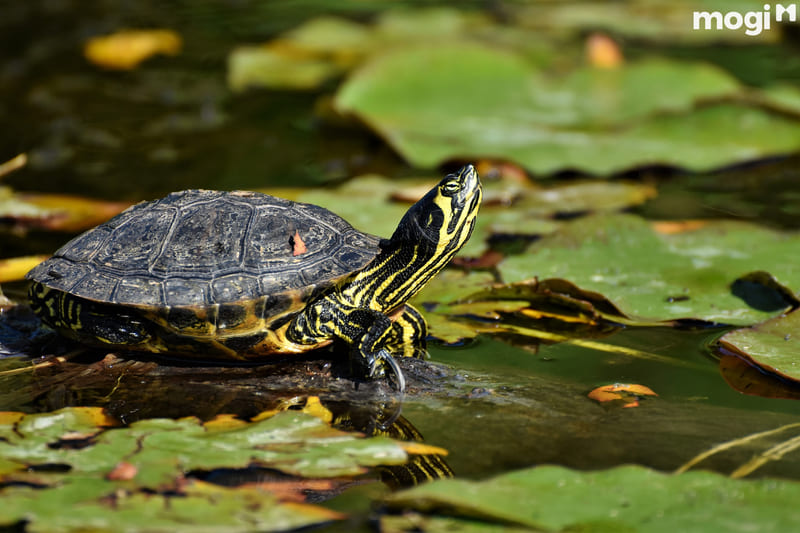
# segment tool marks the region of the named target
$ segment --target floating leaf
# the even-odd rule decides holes
[[[646,396],[656,396],[658,395],[646,386],[635,384],[626,384],[617,383],[610,385],[606,385],[595,388],[588,395],[589,398],[600,403],[615,402],[620,401],[624,402],[623,408],[639,407],[639,397]]]
[[[605,174],[644,164],[669,164],[695,169],[708,169],[729,163],[796,150],[800,145],[800,126],[793,121],[755,108],[726,104],[694,110],[695,102],[735,95],[741,90],[734,78],[708,65],[655,61],[632,63],[616,69],[582,68],[563,79],[552,81],[516,54],[476,44],[454,43],[432,47],[421,46],[378,55],[353,74],[337,92],[335,104],[341,111],[355,114],[372,127],[409,161],[419,166],[435,166],[449,160],[484,157],[512,160],[540,174],[567,168]],[[652,91],[654,85],[665,90]],[[668,111],[673,114],[653,116]]]
[[[773,318],[750,328],[739,329],[725,334],[720,338],[719,343],[724,349],[743,356],[765,370],[796,382],[800,382],[800,312],[795,311],[790,313]]]
[[[0,524],[11,525],[17,522],[26,522],[26,531],[68,532],[87,531],[170,532],[179,531],[230,532],[271,531],[286,531],[345,518],[342,514],[316,506],[293,502],[283,503],[270,493],[256,488],[226,488],[194,481],[187,485],[181,494],[169,495],[128,492],[112,481],[99,482],[94,479],[76,476],[60,486],[45,490],[28,487],[8,487],[1,492],[3,504],[0,514]]]
[[[18,193],[7,187],[0,187],[0,218],[12,222],[19,227],[26,228],[33,227],[53,230],[74,232],[89,228],[106,221],[126,208],[130,206],[131,203],[103,201],[72,195],[28,193]]]
[[[598,212],[618,210],[642,204],[657,195],[657,190],[652,186],[643,184],[624,182],[612,182],[589,181],[558,185],[524,193],[520,199],[514,204],[515,208],[524,209],[528,215],[547,216],[592,212]]]
[[[767,269],[784,285],[800,287],[800,272],[783,259],[800,253],[800,235],[775,231],[749,224],[722,221],[712,222],[698,230],[668,235],[659,234],[643,219],[630,215],[584,217],[561,225],[558,231],[535,242],[524,255],[508,257],[498,267],[505,282],[514,282],[535,278],[562,277],[584,289],[602,294],[625,314],[638,320],[668,320],[687,318],[738,325],[752,324],[773,317],[776,311],[764,311],[749,306],[731,291],[731,283],[749,272]]]
[[[756,93],[756,97],[761,99],[766,104],[787,113],[792,113],[796,115],[800,115],[800,88],[794,85],[784,84],[780,84],[762,89]]]
[[[239,91],[253,87],[259,87],[305,89],[315,88],[334,76],[342,72],[342,69],[325,59],[308,58],[299,60],[279,47],[273,46],[243,46],[233,50],[228,59],[228,76],[227,83],[232,90]]]
[[[25,274],[32,268],[49,257],[45,255],[40,256],[29,256],[4,259],[0,259],[0,283],[11,281],[18,281],[24,279]]]
[[[504,31],[502,26],[491,23],[488,18],[451,8],[407,9],[390,9],[380,14],[374,24],[365,25],[337,16],[322,16],[314,18],[260,46],[243,46],[235,49],[228,57],[228,85],[237,92],[252,86],[283,89],[313,89],[353,68],[368,56],[396,46],[403,46],[423,40],[448,40],[460,35],[467,35],[477,26],[490,28],[496,32]]]
[[[108,69],[129,70],[136,68],[141,62],[156,54],[175,55],[179,53],[183,42],[175,31],[164,29],[144,29],[142,30],[123,30],[109,35],[95,37],[89,40],[84,47],[84,54],[87,60],[94,64]]]
[[[702,523],[702,529],[710,531],[743,532],[753,531],[776,532],[791,530],[800,518],[800,513],[794,503],[800,495],[800,486],[794,482],[770,479],[750,481],[733,480],[711,472],[694,472],[678,475],[665,474],[635,466],[625,466],[597,472],[580,472],[557,466],[542,466],[501,475],[485,481],[441,480],[391,495],[386,499],[390,510],[421,513],[433,519],[450,520],[462,528],[506,525],[532,528],[538,531],[635,531],[655,533],[694,530]]]
[[[412,446],[384,437],[365,437],[335,429],[317,417],[295,411],[287,411],[257,422],[234,424],[214,420],[205,425],[195,418],[142,420],[123,428],[108,428],[117,423],[98,408],[67,408],[56,412],[31,415],[8,413],[0,414],[0,481],[8,482],[0,488],[0,525],[9,525],[24,519],[47,531],[57,512],[63,513],[64,505],[71,505],[70,521],[63,522],[65,531],[93,524],[89,515],[128,522],[139,512],[151,513],[154,505],[170,508],[177,514],[166,513],[162,518],[169,525],[188,518],[180,509],[184,501],[188,507],[207,505],[208,495],[220,506],[209,512],[209,524],[231,524],[240,519],[222,518],[225,514],[255,513],[252,518],[285,514],[300,524],[316,523],[339,515],[314,508],[286,508],[263,494],[259,505],[251,505],[251,492],[211,488],[202,484],[187,488],[187,473],[223,468],[268,467],[290,474],[309,477],[353,476],[364,472],[366,466],[405,465],[409,454],[443,454],[444,450],[434,447]],[[142,530],[164,530],[167,526],[158,521],[142,520]],[[202,511],[195,511],[200,514],[189,523],[204,524]],[[39,472],[46,465],[48,474]],[[236,494],[242,498],[237,507]]]

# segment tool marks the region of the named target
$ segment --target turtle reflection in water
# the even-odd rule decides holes
[[[325,209],[253,192],[194,190],[173,193],[160,200],[137,204],[114,218],[72,240],[29,273],[31,306],[43,322],[66,336],[89,345],[207,359],[254,360],[276,354],[297,354],[341,341],[350,346],[352,366],[358,377],[383,377],[388,366],[395,375],[398,388],[404,389],[404,377],[393,356],[420,356],[425,353],[426,324],[419,312],[406,303],[449,262],[470,236],[481,201],[481,184],[472,165],[447,176],[407,211],[389,240],[355,231],[345,220]]]

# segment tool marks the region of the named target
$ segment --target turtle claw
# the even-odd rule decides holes
[[[363,356],[360,361],[363,371],[362,375],[371,380],[387,377],[386,372],[387,367],[391,370],[394,375],[393,381],[398,391],[402,394],[405,390],[406,382],[402,370],[393,356],[386,349],[382,349],[373,355]]]
[[[406,384],[402,370],[392,355],[386,349],[381,349],[378,353],[372,368],[373,368],[370,373],[374,372],[374,369],[380,365],[376,364],[380,361],[384,362],[393,371],[395,378],[395,384],[397,387],[399,393],[404,393]]]

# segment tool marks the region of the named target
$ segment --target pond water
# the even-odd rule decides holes
[[[2,182],[17,190],[67,193],[114,200],[138,201],[185,188],[242,189],[295,186],[326,187],[363,173],[376,172],[395,178],[440,172],[411,169],[376,136],[359,127],[319,120],[316,110],[321,92],[253,91],[232,95],[224,80],[226,53],[237,44],[263,41],[307,18],[308,2],[171,2],[167,9],[157,2],[83,2],[63,0],[11,3],[3,7],[0,82],[0,161],[27,151],[30,165]],[[459,347],[431,343],[430,352],[434,382],[414,382],[402,405],[402,414],[430,443],[450,451],[446,460],[458,477],[479,478],[537,464],[559,464],[583,470],[635,463],[670,472],[716,444],[797,421],[800,405],[796,401],[740,394],[724,380],[711,347],[726,328],[627,328],[602,339],[603,344],[659,355],[658,361],[616,350],[603,351],[568,343],[521,346],[526,340],[483,335]],[[58,372],[45,372],[34,378],[0,378],[0,410],[46,411],[69,405],[105,406],[124,422],[151,416],[199,416],[205,420],[223,412],[250,417],[269,402],[257,383],[262,371],[224,370],[216,380],[207,372],[161,362],[163,371],[137,374],[130,381],[113,372],[96,382],[59,381]],[[702,177],[654,168],[630,177],[658,181],[660,196],[633,211],[651,218],[734,218],[760,221],[774,227],[797,228],[800,187],[794,159],[781,159]],[[188,45],[178,58],[155,58],[140,69],[125,73],[105,72],[84,62],[79,47],[88,36],[127,26],[170,27],[180,32]],[[48,253],[68,240],[71,235],[41,231],[17,232],[7,227],[0,235],[0,257]],[[600,405],[586,396],[593,388],[612,383],[643,383],[659,395],[641,399],[639,408]],[[773,444],[772,440],[741,446],[707,460],[701,466],[727,474]],[[331,500],[332,507],[365,510],[378,487],[353,488]],[[756,475],[800,479],[800,457],[788,456],[757,471]],[[367,21],[370,3],[347,2],[349,16]],[[25,284],[3,284],[5,295],[23,301]],[[664,52],[679,56],[689,53],[683,48]],[[84,368],[98,359],[70,363]],[[715,53],[699,47],[696,54]]]

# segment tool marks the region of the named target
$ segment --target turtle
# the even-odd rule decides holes
[[[364,379],[386,376],[387,368],[394,372],[399,389],[404,387],[403,375],[393,356],[423,357],[426,353],[427,326],[422,314],[407,302],[441,271],[470,237],[482,199],[482,186],[473,165],[447,175],[404,214],[392,236],[387,239],[361,232],[327,209],[255,192],[194,189],[171,193],[162,199],[136,204],[104,223],[74,238],[28,273],[30,306],[43,323],[67,337],[91,346],[201,360],[261,361],[271,356],[303,353],[337,342],[348,345],[353,373]]]

